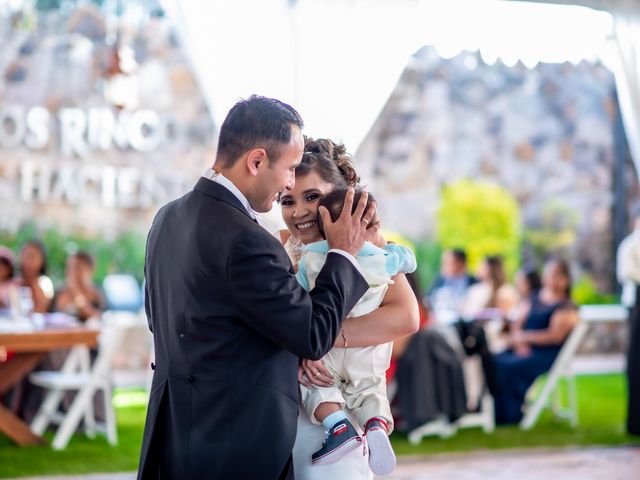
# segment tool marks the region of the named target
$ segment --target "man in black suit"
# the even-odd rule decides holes
[[[374,208],[366,211],[362,199],[352,215],[353,191],[345,202],[344,214],[333,224],[325,210],[320,212],[326,222],[327,239],[332,250],[312,292],[306,293],[296,282],[291,263],[279,241],[256,223],[254,211],[268,212],[279,193],[294,186],[295,167],[300,163],[303,151],[302,120],[292,107],[273,99],[254,96],[233,106],[221,128],[215,165],[196,184],[193,191],[163,207],[155,217],[148,237],[145,267],[146,285],[145,308],[154,337],[155,353],[154,375],[144,434],[138,478],[199,479],[293,479],[291,452],[295,438],[298,406],[297,379],[298,357],[318,359],[332,348],[344,318],[368,288],[353,258],[365,241],[367,225],[375,214]]]

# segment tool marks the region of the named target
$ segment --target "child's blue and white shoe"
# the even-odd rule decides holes
[[[392,447],[388,438],[388,430],[387,423],[383,418],[377,417],[373,417],[365,424],[365,437],[369,452],[369,458],[368,460],[371,471],[376,475],[387,475],[393,472],[396,466],[396,458]]]

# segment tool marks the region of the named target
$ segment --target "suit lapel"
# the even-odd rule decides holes
[[[206,178],[200,178],[193,189],[216,199],[224,202],[234,207],[248,217],[253,220],[238,198],[226,188],[217,183]]]

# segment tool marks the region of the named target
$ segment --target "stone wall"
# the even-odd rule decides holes
[[[554,248],[572,259],[580,270],[586,271],[595,278],[602,289],[612,290],[613,266],[612,211],[613,193],[614,127],[617,109],[613,76],[603,65],[585,62],[578,64],[540,64],[531,70],[520,64],[510,68],[500,63],[485,65],[478,54],[465,52],[449,60],[441,59],[432,48],[424,47],[412,57],[387,103],[356,155],[358,166],[379,199],[379,208],[384,225],[415,239],[434,238],[440,187],[462,178],[491,181],[507,188],[520,203],[525,231],[543,233],[553,237]],[[626,179],[630,198],[639,198],[635,171],[629,163]],[[525,260],[531,249],[525,248]]]

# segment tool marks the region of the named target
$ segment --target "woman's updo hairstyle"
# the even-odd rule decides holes
[[[346,147],[342,144],[337,144],[329,139],[314,139],[309,137],[305,137],[305,146],[302,161],[295,171],[296,177],[305,175],[312,171],[316,172],[323,181],[331,184],[335,187],[357,187],[360,179],[356,173],[353,164],[351,155],[347,154]]]

